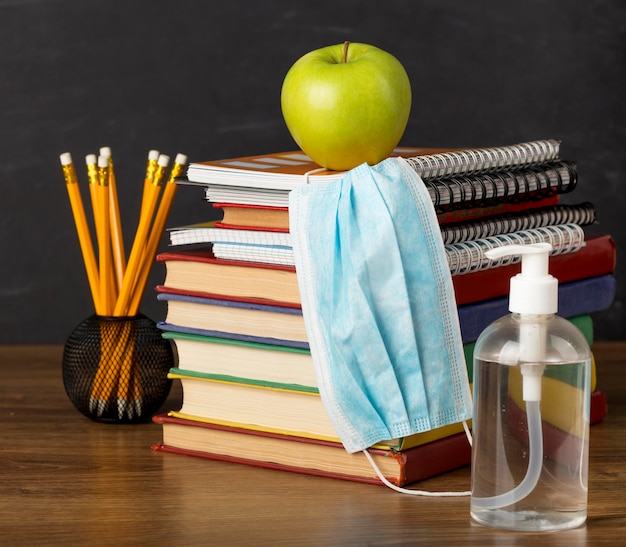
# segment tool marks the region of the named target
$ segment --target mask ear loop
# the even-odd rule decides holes
[[[321,167],[319,167],[311,170],[303,174],[304,179],[306,184],[310,184],[309,176],[328,171],[326,170],[328,169]]]
[[[384,476],[368,451],[369,450],[363,450],[363,452],[375,471],[378,477],[384,485],[391,489],[404,494],[434,497],[463,497],[471,495],[471,491],[449,492],[434,492],[419,490],[414,490],[403,488],[393,484]],[[472,445],[472,438],[466,421],[463,421],[463,426],[470,445]]]

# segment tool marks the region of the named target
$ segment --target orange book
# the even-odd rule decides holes
[[[223,214],[221,220],[216,222],[214,226],[235,229],[239,228],[250,229],[289,231],[289,213],[287,207],[277,207],[257,205],[229,203],[213,203],[212,206],[217,209],[221,209]]]
[[[235,229],[254,229],[272,231],[289,231],[289,216],[288,207],[276,207],[261,205],[220,202],[211,204],[215,209],[222,209],[222,218],[213,225],[217,227]],[[479,219],[491,216],[516,213],[555,205],[559,203],[559,194],[539,199],[514,203],[504,202],[481,207],[474,207],[438,213],[437,218],[440,224],[445,224]]]

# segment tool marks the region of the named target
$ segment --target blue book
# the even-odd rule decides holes
[[[167,302],[168,307],[165,321],[157,323],[160,330],[217,337],[230,339],[308,349],[309,345],[301,309],[290,307],[261,304],[254,302],[217,299],[177,293],[161,293],[157,295],[158,300]]]
[[[565,318],[598,312],[609,308],[614,300],[616,292],[616,279],[612,274],[608,274],[561,284],[559,285],[558,308],[558,315]],[[492,322],[509,313],[507,296],[464,305],[458,307],[460,325],[463,342],[475,341],[483,330]]]
[[[165,331],[177,332],[309,349],[302,310],[298,308],[287,307],[170,293],[159,293],[157,299],[168,302],[168,309],[165,321],[158,323],[158,327]],[[612,273],[561,284],[559,288],[559,315],[568,318],[603,311],[611,306],[616,294],[616,280]],[[462,342],[466,344],[475,341],[483,330],[492,322],[508,313],[508,296],[458,306]]]

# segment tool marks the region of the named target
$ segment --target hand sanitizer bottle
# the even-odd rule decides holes
[[[591,351],[583,334],[570,322],[556,315],[558,300],[558,281],[547,272],[550,244],[512,245],[487,251],[487,256],[492,259],[508,255],[522,255],[522,271],[510,280],[509,314],[488,326],[478,339],[474,349],[473,389],[474,405],[473,424],[471,517],[476,521],[487,526],[522,531],[543,531],[568,529],[582,525],[586,521],[591,368]]]

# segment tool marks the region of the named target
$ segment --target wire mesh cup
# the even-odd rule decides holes
[[[173,382],[167,377],[169,369],[174,366],[174,355],[171,343],[163,338],[155,323],[142,313],[131,317],[110,317],[92,315],[79,324],[67,339],[64,349],[62,366],[64,387],[72,403],[84,415],[96,421],[111,423],[134,423],[148,421],[166,400]]]

